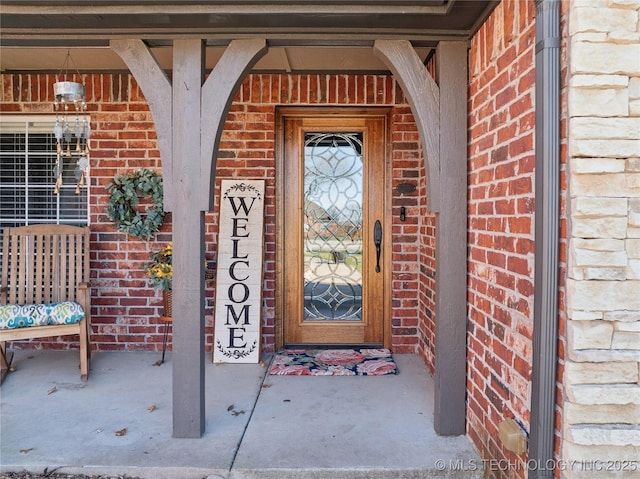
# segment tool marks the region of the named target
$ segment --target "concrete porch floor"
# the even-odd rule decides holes
[[[199,439],[172,439],[171,357],[161,366],[153,365],[161,358],[159,353],[111,352],[93,353],[89,382],[80,382],[77,351],[17,351],[13,362],[16,372],[11,372],[0,389],[0,471],[41,473],[45,470],[71,474],[136,476],[147,479],[181,478],[240,479],[323,479],[364,478],[405,479],[439,477],[482,477],[482,463],[467,437],[438,437],[433,431],[433,382],[420,358],[414,355],[394,355],[400,374],[375,377],[313,377],[268,375],[265,367],[258,365],[215,365],[206,360],[206,433]]]

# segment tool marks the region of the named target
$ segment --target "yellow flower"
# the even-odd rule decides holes
[[[150,279],[150,281],[154,287],[163,290],[168,290],[172,289],[172,243],[168,243],[165,247],[158,251],[150,253],[150,261],[147,265],[146,274]]]

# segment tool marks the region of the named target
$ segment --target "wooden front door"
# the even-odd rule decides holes
[[[283,274],[280,282],[285,345],[389,345],[385,337],[385,324],[387,309],[389,235],[386,218],[386,143],[387,121],[386,112],[363,110],[332,110],[326,111],[312,110],[282,115],[281,179],[280,184],[283,216],[281,264]]]

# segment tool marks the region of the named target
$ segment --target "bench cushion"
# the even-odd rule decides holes
[[[81,305],[75,302],[58,302],[60,303],[38,304],[30,304],[20,305],[14,304],[0,305],[0,330],[5,329],[12,329],[37,326],[73,324],[79,322],[84,318],[84,311]]]

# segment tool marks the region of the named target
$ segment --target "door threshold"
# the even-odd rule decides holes
[[[317,349],[321,350],[328,349],[379,349],[383,348],[383,343],[350,344],[322,344],[300,343],[296,343],[292,344],[288,344],[284,346],[284,349]]]

